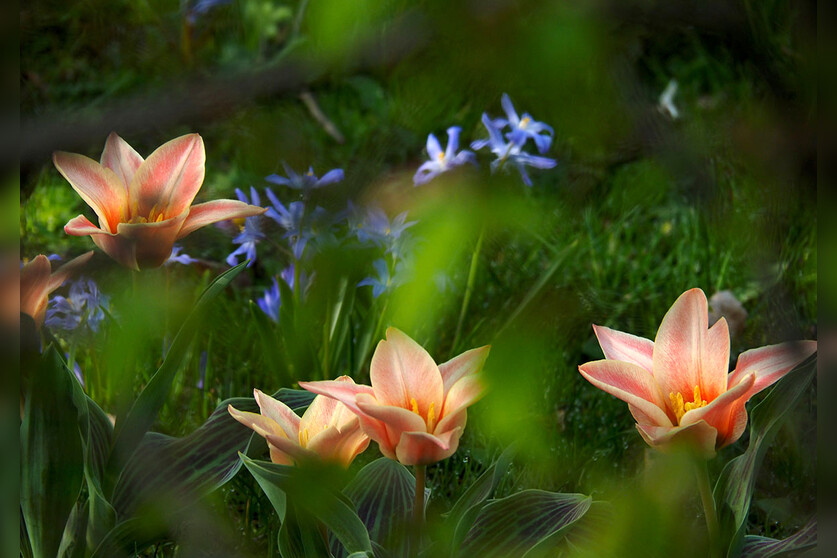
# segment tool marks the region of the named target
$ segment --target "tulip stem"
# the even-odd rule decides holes
[[[710,556],[717,558],[721,556],[720,548],[719,525],[714,499],[711,488],[709,478],[707,467],[705,461],[700,461],[696,466],[696,475],[698,487],[704,510],[708,533],[710,541]]]
[[[459,342],[465,317],[470,300],[474,285],[476,276],[476,271],[483,241],[485,232],[485,225],[483,225],[480,231],[474,251],[472,255],[466,287],[452,345],[452,352],[455,353]]]
[[[411,556],[418,556],[419,553],[424,516],[424,498],[426,478],[426,465],[414,465],[416,482],[415,497],[413,513],[413,534],[411,548]]]

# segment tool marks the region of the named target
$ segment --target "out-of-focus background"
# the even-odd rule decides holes
[[[312,166],[317,174],[342,167],[345,181],[313,192],[311,201],[335,215],[352,203],[381,206],[390,216],[407,210],[415,239],[415,274],[379,305],[365,289],[357,292],[385,323],[404,329],[441,362],[467,348],[492,343],[486,374],[492,391],[472,409],[459,452],[429,469],[430,513],[443,511],[507,444],[516,439],[524,448],[500,488],[501,495],[529,487],[585,493],[627,508],[626,485],[633,487],[641,513],[621,513],[612,533],[613,545],[657,544],[644,555],[687,553],[681,542],[699,511],[690,485],[677,476],[657,475],[656,484],[636,481],[641,471],[654,471],[656,458],[639,438],[625,404],[592,387],[577,373],[578,364],[601,357],[591,322],[653,339],[661,318],[681,292],[699,286],[709,296],[724,290],[747,311],[732,339],[732,353],[791,339],[817,339],[817,283],[815,5],[790,1],[436,2],[309,0],[278,2],[263,0],[86,0],[72,3],[43,0],[20,5],[20,137],[6,138],[0,157],[20,157],[20,258],[56,253],[64,259],[94,248],[89,238],[64,235],[65,222],[89,209],[50,163],[53,150],[83,153],[97,160],[108,134],[114,130],[145,156],[168,139],[190,132],[202,134],[207,150],[206,179],[198,200],[234,197],[234,188],[265,190],[269,174]],[[227,266],[233,236],[218,227],[187,236],[181,244],[199,265],[168,268],[138,287],[103,254],[97,253],[88,272],[112,298],[120,325],[79,345],[77,360],[97,401],[110,413],[132,397],[160,361],[170,334],[202,287]],[[155,429],[176,436],[195,430],[222,399],[284,388],[256,335],[248,306],[290,261],[278,228],[266,229],[268,248],[218,305]],[[430,132],[442,139],[448,126],[462,126],[462,146],[486,136],[480,115],[502,116],[501,95],[507,92],[516,108],[553,127],[555,169],[531,171],[533,187],[525,187],[516,172],[491,174],[481,152],[480,168],[441,176],[425,186],[412,186]],[[784,538],[815,514],[816,385],[779,433],[758,479],[748,532]],[[173,556],[180,549],[224,549],[242,557],[275,554],[276,524],[270,505],[245,470],[204,503],[174,541],[158,544],[144,555]],[[325,243],[320,259],[310,264],[322,285],[346,276],[352,285],[373,272],[374,254]],[[474,246],[484,238],[460,339],[455,336]],[[709,464],[712,475],[745,447],[746,436]],[[368,380],[368,360],[360,361],[356,381]],[[296,193],[271,186],[288,204]],[[732,314],[716,301],[714,312]],[[329,377],[350,371],[334,366]]]

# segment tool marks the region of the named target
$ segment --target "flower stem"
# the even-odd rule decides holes
[[[416,483],[414,507],[413,512],[413,534],[411,548],[411,556],[417,557],[419,553],[424,516],[424,499],[426,476],[426,465],[414,465]]]
[[[710,556],[714,558],[720,558],[721,554],[720,549],[720,536],[719,524],[714,499],[711,488],[709,478],[706,462],[701,460],[695,467],[698,487],[704,510],[708,533],[710,541]]]
[[[476,276],[476,270],[483,241],[485,232],[485,225],[483,225],[480,231],[474,251],[472,255],[467,282],[465,291],[452,345],[452,352],[455,353],[459,342],[464,321],[467,310],[473,290]]]

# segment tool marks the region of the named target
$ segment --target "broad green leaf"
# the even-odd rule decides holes
[[[332,476],[338,471],[332,468],[324,468],[316,471],[293,467],[279,465],[269,462],[252,460],[242,454],[240,458],[255,478],[273,504],[281,520],[291,503],[298,508],[298,512],[305,512],[325,524],[349,552],[373,552],[367,530],[348,499],[334,489]],[[279,495],[280,491],[286,495],[286,503]]]
[[[291,504],[287,509],[286,516],[283,521],[278,536],[279,551],[283,558],[306,558],[316,556],[330,556],[324,539],[325,531],[320,529],[320,523],[304,511],[298,510]]]
[[[413,510],[415,495],[415,479],[408,469],[396,461],[382,457],[365,466],[343,491],[354,504],[360,518],[366,527],[371,540],[382,546],[393,557],[406,556],[409,551],[409,531]]]
[[[816,518],[812,518],[803,528],[791,536],[783,540],[751,535],[745,536],[741,554],[742,558],[768,558],[799,553],[815,546],[817,542],[817,523]]]
[[[143,390],[124,419],[117,424],[114,434],[114,441],[109,463],[109,472],[115,478],[138,446],[145,434],[154,422],[170,391],[174,379],[180,369],[192,340],[200,325],[207,307],[212,301],[244,268],[247,262],[243,262],[218,276],[201,295],[195,306],[178,332],[162,364]]]
[[[253,398],[236,398],[223,401],[202,426],[183,438],[176,438],[152,432],[147,433],[136,451],[119,476],[113,491],[112,503],[121,518],[130,517],[145,507],[153,507],[163,501],[168,509],[185,507],[204,494],[222,485],[235,475],[241,464],[237,454],[246,450],[254,431],[232,419],[227,409],[230,404],[243,411],[258,412],[258,408]]]
[[[113,437],[113,426],[105,412],[90,398],[86,397],[88,425],[86,448],[86,465],[88,473],[101,484]]]
[[[447,519],[454,527],[454,533],[450,548],[455,549],[460,545],[481,509],[486,499],[491,497],[500,481],[507,472],[515,452],[513,444],[503,452],[495,463],[490,466],[465,492],[457,501],[449,513]]]
[[[748,448],[743,454],[730,461],[723,470],[714,490],[714,496],[718,510],[722,540],[729,541],[728,556],[733,557],[738,555],[742,544],[750,505],[758,469],[771,440],[786,413],[793,408],[796,401],[803,394],[816,372],[816,355],[813,355],[784,377],[751,413],[750,422],[750,439]]]
[[[88,517],[87,502],[77,502],[72,511],[68,519],[58,551],[57,556],[64,558],[83,558],[87,547],[85,539],[85,533],[87,529]]]
[[[566,494],[549,492],[540,490],[525,490],[511,496],[490,502],[482,509],[468,533],[457,555],[465,557],[475,556],[492,557],[523,556],[536,547],[541,547],[547,543],[557,543],[559,537],[585,514],[591,505],[591,498],[580,494]]]
[[[164,518],[157,516],[152,515],[142,518],[133,518],[119,523],[102,539],[90,558],[133,558],[159,539],[166,531],[166,526]]]
[[[79,424],[80,409],[76,407],[73,395],[74,379],[54,347],[50,346],[44,352],[31,376],[27,393],[20,433],[21,453],[21,474],[20,489],[21,507],[25,521],[33,556],[37,558],[56,556],[67,521],[81,491],[84,468],[84,451]]]

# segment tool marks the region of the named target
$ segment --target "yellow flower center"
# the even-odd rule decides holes
[[[164,212],[155,204],[149,212],[147,216],[138,215],[138,205],[135,201],[132,205],[131,216],[126,222],[130,224],[141,224],[161,222],[164,218]]]
[[[688,411],[706,406],[709,402],[701,398],[700,388],[697,384],[694,389],[693,398],[693,402],[684,402],[683,394],[671,392],[670,397],[671,404],[676,417],[677,423],[679,425],[682,418]]]
[[[519,126],[522,128],[524,128],[528,125],[531,120],[531,118],[529,117],[523,117],[525,118],[521,119]]]
[[[415,398],[411,398],[410,402],[412,411],[424,419],[426,424],[428,433],[432,433],[435,426],[438,418],[435,411],[435,403],[431,403],[428,411],[426,419],[421,414],[419,410],[417,402]]]
[[[444,152],[440,152],[437,156],[437,159],[440,161],[438,162],[443,162],[445,157]]]
[[[308,446],[307,445],[309,441],[309,435],[307,427],[306,429],[301,429],[299,432],[299,443],[300,447],[304,448]]]

